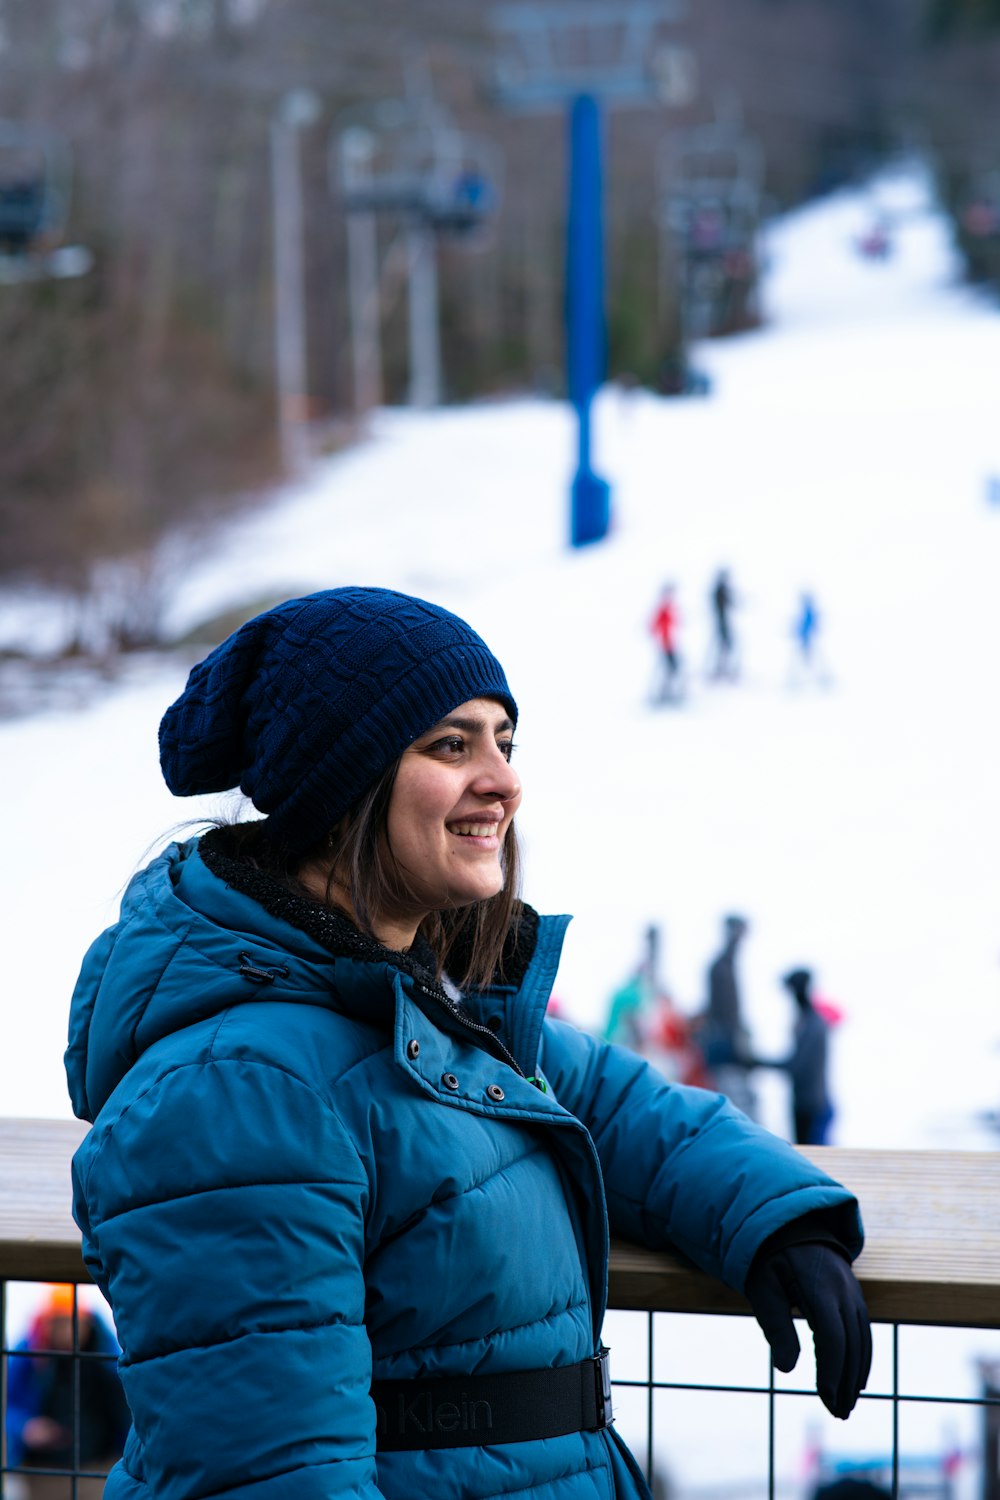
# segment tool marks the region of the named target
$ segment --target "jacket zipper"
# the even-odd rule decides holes
[[[451,1001],[443,989],[430,986],[418,980],[418,987],[421,992],[441,1005],[447,1010],[451,1018],[458,1021],[462,1027],[485,1039],[489,1044],[489,1049],[499,1055],[499,1060],[505,1061],[522,1079],[526,1076],[510,1052],[496,1034],[487,1027],[473,1021],[461,1012],[457,1006]]]

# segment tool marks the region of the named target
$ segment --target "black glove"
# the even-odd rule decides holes
[[[839,1419],[847,1419],[868,1379],[872,1354],[871,1326],[863,1295],[845,1254],[828,1244],[812,1241],[768,1249],[767,1243],[757,1253],[746,1279],[745,1294],[771,1348],[776,1368],[789,1372],[796,1364],[801,1347],[792,1320],[792,1306],[797,1307],[810,1326],[814,1341],[818,1393],[826,1408]]]

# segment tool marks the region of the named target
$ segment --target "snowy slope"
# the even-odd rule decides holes
[[[614,482],[613,537],[576,555],[565,547],[574,426],[562,403],[522,400],[423,414],[381,412],[366,444],[318,465],[308,481],[226,530],[177,583],[170,624],[179,631],[233,602],[350,582],[379,583],[424,594],[470,618],[502,658],[519,701],[527,898],[543,909],[575,912],[556,992],[582,1024],[600,1025],[609,993],[637,959],[642,928],[652,920],[665,928],[665,975],[683,1009],[695,1009],[724,911],[743,910],[753,923],[741,963],[748,1015],[761,1052],[780,1050],[792,1019],[777,977],[792,964],[809,963],[847,1015],[834,1040],[837,1144],[992,1149],[998,1140],[978,1117],[1000,1104],[1000,913],[996,875],[1000,817],[996,644],[1000,637],[1000,508],[986,504],[984,478],[999,467],[1000,313],[958,285],[953,252],[919,169],[909,168],[786,217],[769,235],[765,328],[698,351],[714,392],[702,401],[603,392],[596,415],[597,466]],[[0,724],[7,789],[5,996],[0,1044],[0,1108],[5,1114],[68,1115],[61,1064],[68,999],[83,948],[114,913],[121,887],[150,844],[200,807],[171,799],[158,777],[155,725],[184,682],[184,662],[149,659],[83,707]],[[646,621],[664,579],[678,582],[691,687],[684,707],[655,711],[647,705],[654,664]],[[761,1416],[733,1414],[726,1455],[674,1399],[674,1460],[691,1482],[754,1470]],[[723,563],[733,572],[746,673],[737,686],[705,682],[709,582]],[[817,591],[833,685],[789,688],[790,620],[801,587]],[[894,218],[895,252],[887,261],[862,261],[853,248],[879,210]],[[784,1085],[774,1077],[761,1086],[765,1122],[786,1129]],[[879,1445],[880,1406],[850,1424],[854,1446]],[[0,598],[0,633],[8,640],[29,617],[21,600]],[[968,1335],[946,1357],[968,1375]],[[916,1362],[943,1368],[942,1336]]]
[[[782,220],[768,239],[767,327],[700,352],[714,382],[710,399],[682,401],[604,392],[596,416],[598,465],[614,482],[615,531],[608,543],[574,554],[563,545],[574,426],[562,403],[521,400],[425,414],[382,412],[367,443],[319,465],[307,482],[227,530],[178,583],[170,620],[179,630],[232,601],[359,580],[421,592],[470,617],[502,657],[519,698],[528,899],[576,914],[557,990],[582,1023],[599,1024],[609,991],[633,962],[646,921],[664,926],[667,978],[683,1008],[696,1007],[722,912],[736,907],[753,921],[742,964],[750,1019],[762,1049],[781,1047],[791,1018],[776,978],[790,963],[809,962],[849,1017],[836,1036],[837,1140],[844,1144],[991,1146],[974,1114],[1000,1101],[998,922],[993,852],[1000,832],[994,651],[1000,623],[1000,513],[983,499],[983,476],[999,463],[995,386],[1000,374],[1000,316],[956,284],[952,248],[913,168],[863,194],[844,193]],[[6,1010],[0,1062],[0,1106],[8,1113],[66,1114],[60,1059],[67,999],[83,946],[113,913],[121,884],[157,835],[199,809],[171,799],[159,782],[154,737],[159,714],[183,683],[183,662],[136,664],[126,685],[95,695],[90,707],[0,725],[14,835],[3,890],[13,943],[6,962],[18,1003]],[[645,623],[662,579],[678,581],[692,686],[684,709],[653,712],[646,703],[654,663]],[[699,672],[708,646],[707,587],[720,563],[733,570],[746,675],[737,687],[706,683]],[[835,685],[788,690],[790,616],[800,586],[818,591]],[[865,262],[852,249],[876,202],[897,216],[895,255]],[[763,1085],[769,1124],[785,1128],[781,1083]]]

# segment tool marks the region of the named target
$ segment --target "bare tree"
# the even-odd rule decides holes
[[[274,111],[289,88],[309,87],[321,100],[321,119],[302,133],[310,411],[319,425],[351,407],[344,212],[329,184],[328,151],[339,121],[405,91],[405,63],[420,61],[436,94],[466,129],[493,140],[504,166],[499,212],[478,243],[441,243],[442,337],[448,395],[459,397],[520,387],[558,388],[562,359],[565,121],[559,114],[515,119],[501,111],[491,83],[496,44],[486,6],[440,0],[187,0],[0,0],[0,95],[9,116],[61,131],[74,150],[71,237],[92,249],[95,268],[77,281],[0,284],[0,579],[41,576],[86,597],[113,573],[117,618],[105,631],[127,645],[156,637],[163,537],[260,489],[277,474],[268,134]],[[776,204],[790,203],[861,167],[919,118],[949,139],[963,86],[989,87],[957,43],[925,59],[908,0],[697,0],[676,33],[699,59],[699,96],[679,112],[657,102],[615,119],[608,135],[608,271],[612,369],[651,379],[675,335],[676,307],[659,271],[657,249],[657,154],[665,134],[711,117],[721,98],[738,98],[747,127],[765,143],[768,193]],[[384,285],[382,352],[389,400],[404,397],[408,362],[404,281],[393,268],[394,222],[378,226]],[[971,144],[947,168],[956,181]]]

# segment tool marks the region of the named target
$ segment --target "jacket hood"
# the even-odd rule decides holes
[[[77,1116],[92,1122],[122,1078],[149,1047],[168,1035],[238,1005],[264,998],[332,1008],[389,1027],[394,1013],[393,977],[401,970],[425,985],[433,982],[433,956],[419,941],[409,953],[394,953],[360,933],[347,919],[301,896],[225,853],[225,829],[171,846],[132,879],[124,895],[119,921],[95,941],[85,956],[71,1002],[66,1067],[71,1103]],[[507,991],[523,988],[534,998],[539,1027],[567,919],[555,919],[530,984],[523,985],[536,951],[540,918],[526,906],[505,958]]]

